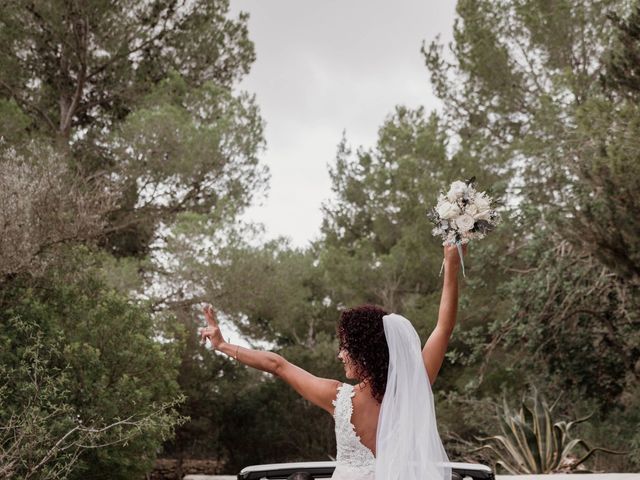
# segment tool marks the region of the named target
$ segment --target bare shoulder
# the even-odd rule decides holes
[[[376,419],[381,406],[381,404],[374,398],[369,390],[364,390],[355,385],[351,394],[351,399],[355,416],[359,416],[361,413],[368,416],[374,414],[376,415]]]

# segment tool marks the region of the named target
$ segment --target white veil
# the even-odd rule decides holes
[[[443,463],[449,462],[437,429],[433,395],[422,355],[419,336],[409,320],[397,313],[383,316],[384,331],[389,349],[389,366],[386,389],[379,415],[376,442],[376,480],[451,480],[451,469]]]

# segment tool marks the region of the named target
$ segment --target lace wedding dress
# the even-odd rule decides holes
[[[353,411],[352,398],[355,394],[354,386],[344,383],[338,388],[337,397],[333,401],[337,452],[337,466],[331,478],[342,480],[373,480],[375,476],[375,458],[371,450],[362,444],[351,421]]]

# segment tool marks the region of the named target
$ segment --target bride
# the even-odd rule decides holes
[[[214,348],[247,365],[280,377],[306,399],[331,414],[335,421],[337,451],[336,466],[332,478],[342,480],[450,480],[451,473],[446,464],[448,460],[438,433],[431,387],[439,372],[456,319],[458,300],[458,272],[460,260],[456,246],[444,246],[444,281],[437,324],[423,348],[417,333],[407,318],[372,305],[365,305],[345,310],[341,313],[337,329],[340,348],[338,357],[344,364],[346,378],[359,382],[355,386],[332,379],[320,378],[291,363],[276,353],[248,349],[225,341],[211,305],[203,308],[209,326],[200,330],[202,341],[209,340]]]

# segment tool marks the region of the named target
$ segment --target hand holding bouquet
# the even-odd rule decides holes
[[[484,238],[486,234],[495,228],[500,221],[500,215],[495,209],[495,201],[484,192],[478,192],[474,186],[475,176],[466,182],[460,181],[453,182],[448,192],[439,194],[437,205],[427,214],[435,226],[432,232],[434,236],[440,236],[443,240],[443,245],[457,245],[462,267],[464,276],[464,266],[461,245],[467,244],[469,240]]]

